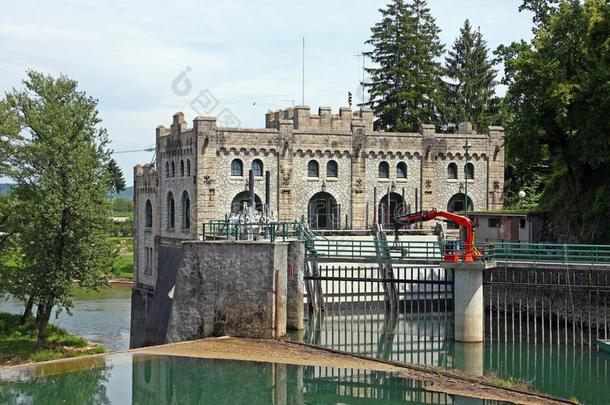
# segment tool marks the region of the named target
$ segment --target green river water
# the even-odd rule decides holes
[[[475,374],[493,375],[530,384],[534,389],[564,398],[576,398],[583,404],[610,404],[610,358],[599,354],[595,348],[494,342],[486,342],[480,345],[465,345],[452,342],[441,324],[435,325],[435,315],[426,321],[427,336],[414,336],[414,330],[423,328],[419,319],[417,325],[405,320],[400,320],[393,333],[387,333],[383,319],[372,319],[344,322],[340,320],[325,326],[311,326],[300,339],[323,346],[378,358],[460,369]],[[129,344],[130,286],[115,286],[98,293],[78,292],[72,317],[63,312],[52,322],[75,334],[104,345],[111,350],[126,350]],[[116,399],[109,403],[125,403],[116,398],[127,398],[128,394],[136,398],[146,394],[136,390],[137,384],[126,383],[137,372],[131,369],[139,360],[110,356],[107,361],[113,370],[109,371],[103,367],[92,373],[101,377],[90,377],[99,381],[103,376],[111,386],[103,385],[103,390]],[[185,375],[183,371],[165,375],[169,378],[196,378],[199,384],[209,374],[205,367],[212,367],[209,362],[193,360],[197,373]],[[12,300],[0,301],[0,311],[18,313],[22,312],[22,304]],[[67,374],[63,378],[58,374],[59,381],[80,381],[76,375]],[[479,403],[452,401],[425,403]],[[156,403],[153,399],[131,403]],[[313,386],[325,385],[328,380],[321,380]],[[233,379],[235,385],[242,385],[238,377]],[[88,384],[89,374],[85,373],[82,378]],[[1,390],[4,396],[8,389],[6,383]],[[22,385],[10,383],[11,390]],[[155,359],[151,365],[160,364],[161,359]],[[204,395],[200,389],[191,395]],[[215,388],[211,386],[205,389],[213,393]],[[178,364],[186,360],[171,359]],[[214,364],[215,373],[222,369]],[[30,390],[29,385],[24,383],[24,390]],[[13,401],[17,403],[29,403],[30,401]],[[268,395],[260,391],[261,396]]]
[[[508,405],[507,402],[487,401],[466,397],[428,391],[424,383],[402,378],[390,373],[317,367],[309,367],[236,361],[199,359],[165,356],[151,356],[124,354],[118,354],[87,359],[78,359],[65,363],[56,363],[12,370],[0,370],[0,403],[67,404],[292,404],[409,404]]]

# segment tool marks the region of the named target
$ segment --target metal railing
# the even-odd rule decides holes
[[[413,259],[463,262],[464,261],[493,261],[577,264],[610,264],[610,245],[579,245],[575,244],[523,243],[497,242],[499,243],[479,242],[472,245],[466,245],[462,242],[454,241],[384,241],[362,240],[316,240],[306,240],[307,255],[311,257],[325,257],[353,259]]]
[[[485,260],[490,261],[524,262],[543,263],[559,263],[566,264],[570,263],[579,264],[610,264],[610,245],[559,244],[553,243],[526,243],[498,242],[496,243],[485,243],[481,244],[485,250]]]
[[[330,257],[352,259],[359,259],[363,258],[376,259],[414,259],[441,260],[442,256],[439,242],[433,241],[400,241],[396,242],[392,241],[356,240],[340,240],[319,239],[311,241],[306,241],[306,248],[308,256],[313,257]]]
[[[240,240],[267,239],[273,242],[279,239],[283,241],[289,238],[298,238],[299,234],[297,229],[298,224],[294,222],[246,223],[234,223],[219,220],[217,221],[212,221],[203,224],[203,231],[202,240],[216,240],[225,239]]]

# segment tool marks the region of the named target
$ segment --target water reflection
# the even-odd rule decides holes
[[[487,342],[476,344],[453,342],[444,328],[443,316],[433,313],[414,317],[407,314],[382,313],[369,315],[325,315],[320,313],[310,317],[303,337],[306,342],[334,349],[380,359],[435,366],[451,369],[459,369],[475,375],[490,375],[531,385],[534,389],[567,399],[575,397],[582,403],[589,404],[610,403],[610,359],[604,358],[593,348],[581,347],[501,342]]]
[[[58,363],[53,367],[30,367],[17,370],[3,371],[0,375],[0,403],[5,404],[63,404],[67,403],[82,404],[111,404],[107,391],[108,376],[112,373],[112,366],[106,364],[104,357],[95,357],[87,359]]]
[[[52,404],[67,403],[124,404],[198,404],[202,403],[225,404],[245,403],[250,404],[372,404],[385,403],[436,404],[507,404],[502,402],[480,400],[431,391],[428,383],[402,378],[392,373],[320,367],[311,367],[223,360],[208,360],[178,357],[131,355],[124,354],[90,359],[78,359],[56,367],[58,363],[9,371],[0,369],[0,403],[39,403]],[[73,371],[65,372],[66,367]]]

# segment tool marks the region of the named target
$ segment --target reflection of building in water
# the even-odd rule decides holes
[[[134,356],[132,382],[132,404],[188,404],[192,403],[229,404],[291,404],[296,405],[308,403],[357,403],[378,404],[396,401],[414,404],[458,404],[460,397],[427,389],[432,383],[402,378],[393,373],[312,366],[304,366],[224,360],[153,356]],[[496,402],[480,400],[479,404],[492,404]]]

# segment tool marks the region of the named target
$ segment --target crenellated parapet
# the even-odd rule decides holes
[[[373,111],[365,108],[354,112],[349,108],[345,107],[341,107],[338,114],[331,114],[331,107],[319,107],[317,115],[310,112],[310,107],[306,106],[295,106],[295,107],[282,110],[270,111],[265,115],[265,127],[279,129],[281,120],[291,120],[293,129],[298,130],[329,131],[350,132],[355,127],[362,127],[368,132],[373,132]]]

